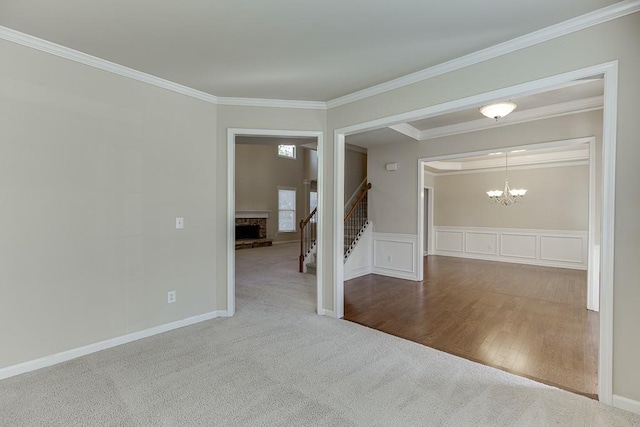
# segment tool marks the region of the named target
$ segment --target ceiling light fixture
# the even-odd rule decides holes
[[[518,203],[522,201],[524,196],[527,191],[526,189],[510,189],[508,182],[508,153],[505,153],[505,171],[504,190],[491,190],[486,192],[490,199],[493,203],[500,204],[504,206],[509,206],[513,204]]]
[[[510,113],[515,109],[517,105],[511,102],[499,102],[497,103],[491,104],[480,107],[479,110],[486,117],[495,119],[496,121],[501,118],[504,117]]]

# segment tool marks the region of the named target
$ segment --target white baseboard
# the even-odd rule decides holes
[[[372,270],[370,266],[364,266],[356,268],[344,275],[344,281],[346,281],[357,278],[362,276],[367,275],[372,273]]]
[[[299,238],[298,240],[292,240],[274,241],[273,240],[272,245],[279,245],[284,244],[295,243],[299,244],[300,242]]]
[[[625,397],[619,396],[614,394],[612,400],[612,405],[617,408],[625,410],[633,413],[640,414],[640,401],[633,400]]]
[[[335,315],[334,311],[325,309],[320,309],[318,314],[324,316],[331,317],[335,317]]]
[[[110,348],[159,334],[219,317],[228,317],[226,310],[218,310],[158,326],[95,343],[47,356],[0,369],[0,380],[47,367]]]

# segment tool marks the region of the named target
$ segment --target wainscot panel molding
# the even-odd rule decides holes
[[[418,240],[417,235],[407,234],[383,233],[373,232],[373,266],[372,273],[398,278],[416,281],[418,280],[417,259],[422,260],[422,255],[418,253],[417,244]]]
[[[585,270],[588,264],[588,231],[523,229],[505,228],[445,226],[435,226],[435,255],[440,255],[496,261]]]
[[[348,280],[372,273],[373,263],[373,224],[371,221],[363,232],[356,245],[347,259],[344,265],[344,281]]]
[[[74,359],[83,356],[131,342],[201,322],[220,317],[229,317],[227,310],[218,310],[165,324],[95,343],[76,348],[4,368],[0,369],[0,380],[28,372],[37,370]]]

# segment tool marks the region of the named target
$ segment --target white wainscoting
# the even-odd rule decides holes
[[[435,255],[441,255],[536,265],[586,270],[588,265],[587,258],[588,248],[587,231],[549,230],[542,230],[478,227],[463,227],[435,226]]]
[[[421,262],[423,255],[418,253],[418,248],[417,235],[373,232],[373,266],[372,273],[377,274],[410,280],[418,280],[417,262]]]
[[[370,222],[363,232],[344,265],[344,280],[348,280],[372,273],[373,253],[373,223]]]

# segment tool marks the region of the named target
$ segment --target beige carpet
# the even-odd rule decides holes
[[[462,426],[502,425],[615,426],[640,425],[640,417],[561,390],[556,389],[344,321],[314,315],[315,278],[296,273],[295,244],[238,251],[239,275],[237,313],[233,318],[216,319],[108,350],[52,367],[5,380],[0,382],[0,426],[60,425],[172,426],[215,425],[243,426],[366,425],[402,426],[433,425]]]

